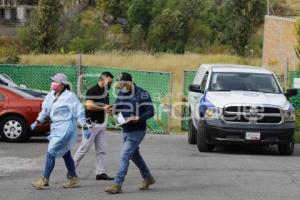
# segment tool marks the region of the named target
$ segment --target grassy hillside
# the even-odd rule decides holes
[[[276,12],[271,14],[273,14],[283,16],[300,16],[300,1],[298,0],[270,0],[271,4],[273,8],[272,13],[273,11]]]
[[[294,11],[298,13],[299,16],[300,14],[300,1],[298,0],[286,0],[287,5],[290,5],[288,6],[294,10]]]

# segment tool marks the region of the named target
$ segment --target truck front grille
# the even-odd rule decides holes
[[[275,107],[257,106],[253,106],[243,105],[241,106],[228,106],[223,109],[223,114],[222,118],[225,122],[230,123],[237,123],[256,124],[277,124],[282,123],[283,119],[280,108]]]

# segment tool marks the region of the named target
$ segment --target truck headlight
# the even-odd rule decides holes
[[[284,121],[289,122],[291,122],[292,120],[292,122],[296,120],[295,111],[293,110],[285,110],[284,112],[283,110],[284,117]]]
[[[208,108],[205,113],[205,119],[219,119],[221,115],[221,109],[216,107],[211,107],[213,108]]]

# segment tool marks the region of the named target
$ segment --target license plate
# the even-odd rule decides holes
[[[246,140],[251,140],[256,141],[261,139],[261,133],[259,132],[246,132]]]

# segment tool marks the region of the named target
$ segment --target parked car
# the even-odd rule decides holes
[[[30,137],[35,134],[46,134],[49,130],[49,125],[39,126],[34,132],[30,130],[30,126],[37,118],[38,114],[41,110],[41,106],[44,98],[34,96],[19,89],[2,85],[0,88],[0,134],[4,141],[13,142],[19,142],[24,141]]]
[[[276,77],[273,73],[265,69],[248,66],[215,64],[205,64],[199,68],[193,82],[189,89],[188,101],[190,114],[188,140],[190,144],[197,144],[198,148],[200,152],[212,152],[216,144],[229,144],[278,145],[279,152],[283,155],[293,155],[294,147],[295,117],[295,111],[293,106],[289,103],[288,98],[297,95],[297,89],[290,89],[284,94]]]
[[[0,73],[0,85],[4,85],[10,87],[17,88],[15,89],[21,90],[32,95],[36,97],[44,97],[48,94],[45,91],[35,90],[27,88],[27,86],[23,84],[20,85],[20,86],[14,82],[11,78],[11,77],[6,74],[2,73],[1,75]]]
[[[11,87],[21,87],[15,83],[7,74],[1,73],[0,76],[0,83],[1,85],[5,85]],[[26,86],[22,85],[23,88],[26,88]]]

